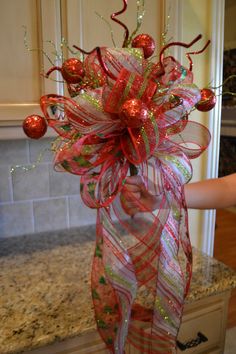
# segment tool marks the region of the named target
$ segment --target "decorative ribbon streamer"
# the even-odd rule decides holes
[[[41,98],[42,111],[50,126],[55,129],[62,139],[62,143],[55,156],[55,168],[59,171],[65,171],[81,176],[81,195],[84,202],[89,208],[97,208],[97,234],[91,281],[92,295],[98,329],[105,343],[112,353],[124,354],[126,341],[143,353],[160,353],[171,354],[176,352],[176,339],[181,321],[184,301],[190,285],[192,256],[188,230],[188,222],[183,187],[191,178],[192,170],[190,159],[198,157],[207,147],[210,141],[210,134],[203,125],[188,120],[188,113],[201,98],[200,90],[193,82],[192,64],[188,70],[172,57],[163,57],[164,50],[162,50],[159,63],[149,65],[140,49],[101,48],[90,52],[84,62],[85,78],[93,78],[99,85],[88,84],[85,90],[72,99],[56,95],[46,95]],[[134,164],[138,168],[147,189],[154,195],[159,196],[160,205],[156,213],[148,209],[138,200],[128,192],[123,182],[129,171],[130,164]],[[127,125],[122,113],[124,105],[131,109],[134,102],[139,104],[143,112],[143,119],[136,117],[135,126]],[[138,209],[144,211],[131,220],[125,212],[125,203],[127,197],[131,198]],[[174,42],[173,45],[180,45],[187,48],[198,40],[199,36],[189,44]],[[113,19],[120,23],[114,18],[124,10],[113,15]]]

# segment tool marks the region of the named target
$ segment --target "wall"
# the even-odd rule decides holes
[[[181,38],[172,38],[176,41],[181,41],[185,43],[189,43],[199,34],[203,34],[203,39],[196,43],[191,50],[197,50],[203,47],[206,42],[211,36],[209,26],[211,14],[211,10],[210,1],[200,0],[199,1],[193,0],[186,1],[184,0],[180,0],[179,2],[181,22],[178,25]],[[209,81],[208,65],[209,57],[209,51],[204,51],[204,53],[192,57],[194,65],[193,67],[194,81],[200,88],[205,86]],[[202,248],[202,238],[203,212],[199,210],[188,210],[190,236],[192,245],[200,249]],[[205,153],[196,159],[191,161],[193,168],[193,176],[192,181],[197,181],[203,179],[205,176],[206,168],[206,164],[205,160],[207,153]],[[207,114],[203,114],[197,111],[191,113],[190,120],[199,122],[207,126],[207,120],[206,118]],[[180,50],[180,61],[188,67],[189,63],[185,56],[186,51],[190,51],[182,48]],[[170,5],[173,3],[170,0]]]
[[[12,140],[0,141],[0,177],[0,237],[7,237],[30,233],[69,228],[84,225],[96,223],[96,212],[84,206],[81,200],[79,192],[79,177],[68,173],[61,173],[53,171],[52,160],[52,153],[48,150],[50,147],[50,139],[43,139],[39,141],[35,141],[27,139],[21,140]],[[38,160],[44,151],[42,159],[35,168],[25,171],[21,168],[16,168],[14,173],[10,172],[11,168],[18,165],[27,166],[29,167]]]

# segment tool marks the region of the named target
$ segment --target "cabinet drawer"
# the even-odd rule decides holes
[[[45,347],[33,350],[29,352],[24,352],[24,354],[109,354],[109,351],[107,350],[105,345],[96,331],[92,331],[81,336],[73,338],[60,342],[49,345]]]
[[[184,353],[189,354],[221,354],[223,353],[227,315],[228,301],[230,296],[230,292],[226,292],[219,295],[211,296],[206,299],[197,301],[193,303],[185,305],[185,310],[183,316],[183,320],[178,337],[179,342],[185,343],[197,338],[198,331],[206,336],[208,340],[192,348],[187,349],[183,351],[179,349],[177,351],[178,354]],[[78,337],[73,338],[38,349],[25,352],[25,354],[104,354],[108,354],[108,352],[98,333],[94,330]],[[142,352],[132,347],[127,344],[126,349],[126,354],[142,354]]]
[[[179,354],[184,353],[188,354],[193,353],[205,353],[209,354],[211,351],[216,353],[220,348],[222,340],[222,324],[223,312],[221,307],[215,305],[206,309],[202,309],[184,317],[180,330],[178,337],[178,341],[185,344],[195,340],[198,338],[198,334],[199,332],[204,335],[207,339],[206,341],[202,342],[191,348],[184,350],[178,349],[177,353]]]

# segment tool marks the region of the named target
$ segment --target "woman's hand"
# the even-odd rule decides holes
[[[139,212],[147,212],[147,211],[151,212],[156,209],[157,209],[158,205],[158,198],[149,193],[145,186],[141,177],[142,176],[131,176],[126,178],[125,183],[120,196],[121,204],[124,210],[128,215],[133,216]]]

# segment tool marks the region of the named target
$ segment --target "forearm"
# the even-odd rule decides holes
[[[229,207],[235,205],[236,205],[236,173],[231,175],[224,177],[216,179],[211,179],[193,183],[188,184],[184,186],[186,202],[188,208],[197,209],[213,209]]]

